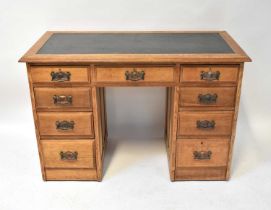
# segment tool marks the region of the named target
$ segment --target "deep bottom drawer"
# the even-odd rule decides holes
[[[180,168],[176,169],[175,174],[175,179],[178,180],[226,180],[226,167],[199,167],[195,168]]]
[[[95,169],[46,169],[45,172],[46,176],[46,180],[97,180],[97,174]]]
[[[94,140],[41,140],[42,151],[44,163],[45,168],[95,168],[94,144]]]
[[[180,139],[177,141],[176,160],[176,167],[219,167],[227,165],[229,148],[229,139],[225,138],[217,138],[213,139]]]

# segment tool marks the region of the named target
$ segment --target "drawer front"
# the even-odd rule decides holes
[[[45,168],[95,168],[94,151],[94,140],[41,140],[42,151],[44,163]]]
[[[35,88],[34,90],[36,103],[36,107],[39,108],[52,108],[56,109],[57,108],[61,109],[70,108],[91,108],[91,95],[90,88]]]
[[[180,168],[176,169],[175,174],[176,181],[177,180],[225,180],[226,178],[226,167],[190,167],[188,168]]]
[[[197,136],[202,135],[206,136],[225,135],[231,135],[232,124],[233,116],[233,112],[229,111],[221,112],[213,112],[215,111],[210,112],[182,111],[183,112],[179,112],[178,121],[178,136]]]
[[[187,106],[198,107],[212,106],[217,107],[233,107],[235,102],[235,96],[236,88],[234,87],[183,87],[180,90],[180,106],[185,107]]]
[[[204,83],[229,82],[236,82],[238,77],[238,71],[239,67],[237,66],[206,66],[202,65],[204,66],[183,66],[182,68],[181,81],[184,82],[197,82]]]
[[[33,83],[40,83],[38,82],[44,83],[42,82],[49,83],[60,83],[81,82],[85,82],[83,83],[89,82],[88,69],[88,67],[77,67],[57,66],[34,66],[36,67],[31,67],[31,76]]]
[[[93,116],[92,112],[60,112],[56,113],[52,112],[40,112],[36,114],[38,115],[39,131],[41,136],[86,136],[90,138],[94,138],[93,121]]]
[[[199,166],[203,167],[208,166],[225,166],[227,165],[229,146],[229,139],[182,139],[177,141],[177,151],[176,153],[177,167],[184,167]]]
[[[155,82],[174,82],[174,67],[97,67],[96,70],[96,82],[111,83],[130,83]]]

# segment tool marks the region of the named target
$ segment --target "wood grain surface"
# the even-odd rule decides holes
[[[46,168],[94,168],[95,166],[95,153],[94,140],[83,140],[78,139],[74,140],[41,140],[41,144],[43,152],[45,169]],[[61,157],[60,152],[70,152],[74,153],[74,152],[78,153],[77,155],[77,159],[75,160],[62,160]]]

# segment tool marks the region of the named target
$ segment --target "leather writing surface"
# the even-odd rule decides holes
[[[40,49],[36,54],[214,54],[225,54],[234,53],[230,47],[218,33],[54,33]]]

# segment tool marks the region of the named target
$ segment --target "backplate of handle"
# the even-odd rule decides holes
[[[204,104],[212,104],[216,103],[218,96],[217,94],[213,94],[207,93],[209,94],[200,94],[198,95],[198,99],[199,103]]]
[[[65,151],[62,151],[58,154],[60,155],[60,159],[64,161],[76,161],[78,156],[78,152],[76,151],[73,152],[69,151],[63,152]]]
[[[200,75],[200,79],[203,80],[210,81],[219,80],[220,76],[220,72],[218,71],[214,72],[210,71],[204,72],[203,70]]]
[[[145,72],[143,71],[138,71],[135,69],[132,70],[134,71],[127,71],[125,72],[125,76],[126,80],[131,81],[137,81],[144,80],[145,78]]]
[[[57,82],[61,82],[70,81],[71,73],[69,72],[65,72],[61,71],[61,70],[60,68],[58,72],[56,72],[52,71],[51,74],[51,80]]]
[[[195,151],[193,152],[193,156],[195,160],[210,160],[211,158],[212,153],[209,149],[209,151]]]
[[[61,95],[54,95],[53,98],[54,104],[57,105],[71,105],[72,103],[72,96],[68,95],[69,96]]]
[[[59,130],[67,131],[68,130],[72,130],[74,129],[74,125],[75,125],[74,121],[69,121],[63,120],[65,121],[56,121],[56,129]]]
[[[196,124],[197,128],[202,129],[214,129],[215,127],[215,122],[214,120],[208,121],[210,120],[197,120]]]

